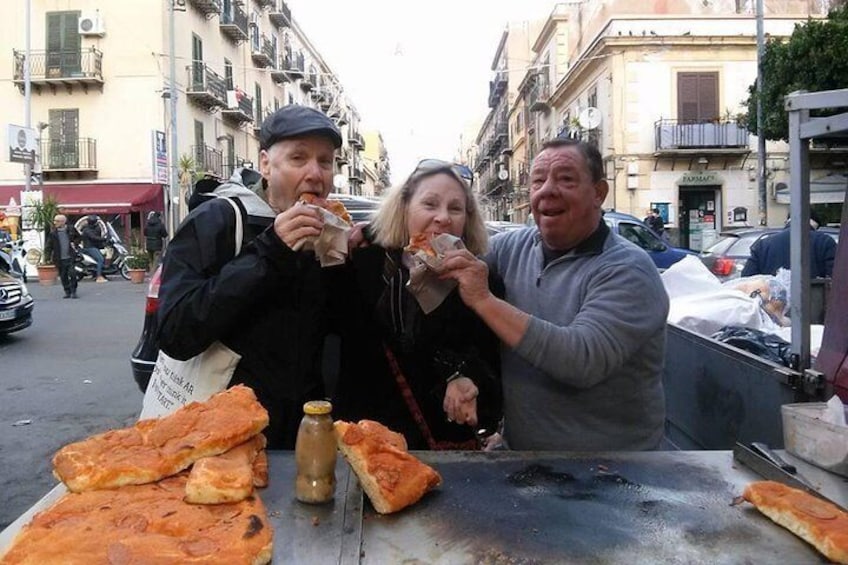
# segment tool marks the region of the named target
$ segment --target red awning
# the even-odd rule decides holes
[[[141,184],[112,183],[110,184],[50,184],[43,187],[44,196],[53,195],[64,212],[72,214],[118,214],[142,211],[163,211],[163,190],[161,185]],[[0,209],[5,208],[13,196],[19,206],[21,202],[21,186],[0,186]]]

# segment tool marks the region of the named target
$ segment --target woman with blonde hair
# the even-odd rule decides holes
[[[487,251],[488,237],[473,188],[473,175],[468,167],[434,159],[421,161],[404,183],[391,189],[365,234],[372,245],[355,250],[340,279],[332,310],[342,343],[339,376],[334,399],[336,417],[348,420],[374,419],[405,435],[410,449],[471,449],[479,447],[478,437],[494,432],[501,415],[501,396],[499,366],[499,342],[493,333],[462,302],[455,289],[433,312],[425,313],[407,287],[413,258],[404,249],[414,234],[430,237],[446,233],[461,238],[468,249],[477,256]],[[502,294],[502,283],[492,280],[489,285]]]

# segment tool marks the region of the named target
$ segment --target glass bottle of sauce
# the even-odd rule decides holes
[[[295,448],[296,474],[295,496],[301,502],[316,504],[328,502],[333,499],[335,487],[335,470],[337,449],[331,413],[332,405],[327,401],[309,401],[303,405],[304,415],[298,429]]]

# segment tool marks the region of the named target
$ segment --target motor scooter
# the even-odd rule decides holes
[[[101,250],[105,260],[102,272],[104,276],[119,274],[126,280],[130,280],[129,267],[126,261],[129,254],[127,249],[122,243],[119,236],[110,223],[104,223],[107,236],[107,245]],[[81,280],[88,276],[96,279],[97,273],[97,260],[82,249],[78,249],[76,254],[74,268],[77,279]]]

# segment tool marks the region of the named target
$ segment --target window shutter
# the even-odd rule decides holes
[[[702,121],[712,121],[719,118],[718,103],[718,73],[703,73],[698,75],[699,77],[698,87],[699,95],[699,119]]]
[[[678,73],[678,121],[683,122],[700,122],[711,121],[719,117],[718,106],[718,73],[713,72],[709,73]]]

